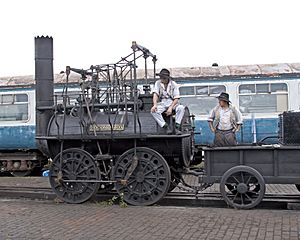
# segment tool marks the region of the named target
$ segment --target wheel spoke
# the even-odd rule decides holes
[[[241,177],[242,181],[240,182],[244,183],[245,182],[244,179],[244,174],[245,173],[241,172]]]
[[[252,177],[252,176],[251,174],[246,182],[247,186],[249,184]]]
[[[246,192],[245,195],[251,202],[252,204],[253,200]]]
[[[255,191],[249,190],[248,193],[255,194],[255,195],[259,195],[259,193]]]
[[[231,177],[239,184],[241,182],[234,176]]]
[[[237,197],[238,193],[237,192],[234,196],[233,200],[231,201],[234,202]]]
[[[157,171],[154,169],[153,169],[149,170],[149,171],[145,173],[145,176],[151,173]]]
[[[71,173],[71,172],[65,169],[61,169],[63,170],[61,171],[66,173],[66,175],[70,175]]]
[[[244,205],[244,200],[243,195],[245,194],[240,194],[241,201],[241,205]]]

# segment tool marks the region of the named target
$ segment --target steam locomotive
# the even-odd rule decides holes
[[[193,122],[188,108],[186,107],[181,126],[181,134],[176,136],[174,118],[165,116],[170,129],[167,130],[159,127],[150,113],[152,105],[152,96],[148,82],[147,69],[147,59],[151,57],[155,74],[156,55],[152,54],[148,49],[133,42],[132,47],[132,53],[113,64],[92,65],[88,70],[66,67],[66,80],[62,94],[62,101],[58,101],[58,96],[54,94],[53,73],[53,39],[49,37],[35,37],[35,44],[36,114],[36,136],[38,147],[45,155],[53,159],[49,175],[51,187],[58,197],[68,203],[81,203],[89,199],[98,191],[108,191],[114,187],[119,194],[123,194],[125,201],[133,205],[150,205],[156,203],[178,184],[182,175],[189,167],[196,154],[193,133]],[[145,83],[141,92],[137,86],[137,63],[144,59],[145,71]],[[81,79],[78,83],[79,94],[72,94],[68,80],[71,72],[75,72],[81,75]],[[166,133],[172,130],[173,134]]]

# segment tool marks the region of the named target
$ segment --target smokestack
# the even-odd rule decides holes
[[[47,129],[49,121],[53,113],[51,109],[54,104],[53,96],[54,92],[53,85],[54,87],[53,66],[53,38],[46,36],[47,37],[41,36],[43,37],[35,37],[35,70],[36,92],[36,137],[47,136]],[[37,144],[40,145],[42,141],[37,140]],[[38,146],[39,148],[42,146]]]

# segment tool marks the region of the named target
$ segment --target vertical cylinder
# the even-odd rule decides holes
[[[36,137],[47,136],[47,129],[49,121],[53,113],[53,110],[43,110],[43,108],[47,107],[51,108],[54,104],[53,96],[54,90],[53,64],[53,37],[45,37],[35,37],[35,70],[36,92]],[[38,145],[41,143],[37,140]]]

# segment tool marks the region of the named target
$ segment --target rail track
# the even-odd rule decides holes
[[[224,202],[220,193],[216,192],[207,192],[201,193],[197,195],[191,193],[183,192],[171,192],[164,197],[157,205],[164,206],[196,207],[227,207],[226,203]],[[56,195],[51,188],[39,187],[20,187],[4,186],[0,186],[0,199],[25,199],[44,200],[48,200],[52,201],[56,199]],[[267,193],[261,203],[257,208],[268,209],[295,209],[300,210],[300,194],[273,194]],[[102,194],[97,194],[91,201],[99,202],[108,200],[115,196],[116,192],[112,191],[109,193]]]

